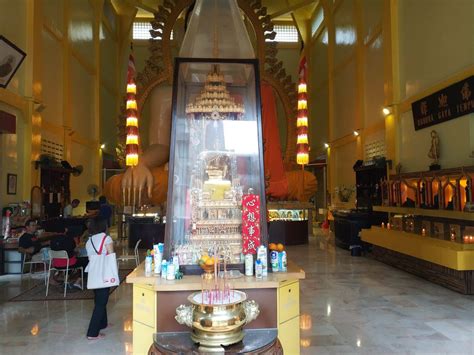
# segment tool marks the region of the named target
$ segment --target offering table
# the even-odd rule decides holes
[[[157,275],[145,275],[143,261],[126,279],[126,283],[133,283],[133,354],[147,354],[153,339],[153,335],[158,332],[170,332],[189,331],[189,328],[179,324],[175,321],[176,309],[180,304],[189,304],[187,298],[191,293],[202,290],[201,276],[186,275],[180,280],[166,280]],[[305,271],[289,260],[287,272],[268,273],[268,276],[258,280],[253,276],[245,276],[229,280],[235,290],[240,290],[246,293],[249,299],[255,300],[259,305],[261,314],[251,323],[247,327],[252,329],[267,328],[278,328],[278,337],[286,354],[299,354],[300,350],[299,317],[300,313],[299,300],[299,280],[305,278]]]

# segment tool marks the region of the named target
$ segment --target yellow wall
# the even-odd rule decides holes
[[[472,19],[474,4],[471,0],[452,1],[448,7],[444,0],[342,0],[336,1],[322,0],[321,5],[324,11],[324,21],[320,21],[317,8],[308,24],[312,36],[308,50],[310,61],[310,138],[313,157],[324,151],[323,142],[329,142],[331,147],[328,152],[329,174],[328,189],[336,203],[334,187],[356,183],[352,167],[356,159],[365,159],[365,146],[372,143],[380,143],[384,146],[387,158],[393,160],[394,165],[401,163],[403,171],[427,170],[430,162],[427,156],[430,145],[429,134],[432,128],[438,131],[441,139],[441,155],[440,164],[445,168],[473,164],[469,155],[474,149],[474,115],[466,116],[419,131],[414,132],[411,103],[474,73],[474,23]],[[380,110],[386,105],[393,105],[393,114],[385,118]],[[360,129],[360,136],[356,138],[351,132]]]
[[[11,202],[24,200],[29,193],[29,188],[24,188],[25,176],[23,173],[25,166],[25,152],[24,140],[28,141],[27,133],[30,128],[26,116],[28,108],[32,104],[23,98],[31,93],[31,85],[27,86],[25,78],[28,71],[31,70],[32,64],[30,60],[27,56],[6,89],[0,88],[0,110],[16,115],[16,135],[10,134],[0,134],[0,208]],[[27,41],[28,30],[27,25],[27,0],[20,0],[13,2],[6,0],[0,0],[0,7],[2,10],[0,16],[0,33],[12,42],[23,51],[28,52],[29,45]],[[7,195],[7,174],[16,174],[18,179],[17,182],[17,195]],[[19,13],[26,15],[18,18]]]
[[[423,0],[417,1],[399,0],[400,95],[401,103],[399,155],[403,171],[413,171],[426,170],[431,162],[427,155],[431,144],[430,132],[433,128],[440,135],[440,147],[441,151],[440,164],[443,168],[457,167],[474,163],[473,159],[469,157],[474,148],[474,136],[471,132],[474,121],[474,114],[469,115],[414,132],[414,127],[411,109],[412,102],[463,78],[474,74],[474,2],[470,0],[459,0],[450,2],[446,7],[446,1],[438,0]]]
[[[84,209],[85,201],[90,199],[86,190],[88,184],[100,184],[101,157],[99,147],[101,143],[106,143],[106,151],[113,153],[116,143],[116,123],[119,107],[119,91],[118,83],[119,61],[122,57],[118,32],[118,19],[110,6],[104,15],[104,0],[0,0],[0,32],[27,52],[27,58],[6,91],[0,88],[0,109],[17,114],[17,135],[0,135],[0,204],[28,199],[31,187],[40,183],[38,173],[31,163],[39,157],[41,139],[51,140],[64,146],[64,159],[74,166],[80,164],[84,166],[84,172],[78,177],[71,177],[71,196],[82,201],[80,209]],[[18,174],[18,194],[14,196],[5,196],[6,172]],[[45,107],[40,113],[33,110],[41,103]]]
[[[328,133],[328,129],[329,122],[328,118],[329,114],[328,107],[329,94],[328,79],[328,34],[327,27],[323,25],[320,30],[311,41],[310,47],[308,52],[309,66],[308,92],[309,96],[309,112],[311,120],[309,126],[311,154],[311,160],[325,153],[324,144],[329,141]]]

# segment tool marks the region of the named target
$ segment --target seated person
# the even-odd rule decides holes
[[[86,228],[85,230],[80,236],[74,237],[74,240],[76,244],[76,248],[77,256],[82,257],[87,257],[86,243],[90,236],[91,235],[89,231],[91,223],[92,223],[93,219],[90,218],[86,220],[85,224]]]
[[[85,268],[88,263],[88,257],[76,257],[76,244],[73,237],[67,235],[67,230],[62,226],[58,226],[57,231],[63,233],[53,239],[50,244],[51,250],[58,251],[66,251],[68,255],[69,260],[54,258],[52,261],[52,266],[58,269],[66,269],[68,261],[69,261],[69,268],[81,267]],[[71,277],[71,282],[74,282],[72,286],[81,289],[81,280],[79,275],[76,277]]]
[[[19,240],[19,246],[18,250],[20,253],[25,254],[25,258],[31,258],[32,261],[41,261],[48,260],[47,252],[48,248],[43,248],[41,243],[38,239],[36,232],[37,228],[37,224],[35,220],[30,219],[25,222],[25,232],[21,236]]]
[[[67,204],[64,208],[63,212],[63,216],[64,218],[68,218],[73,217],[73,209],[77,207],[80,203],[80,200],[76,199],[75,199],[71,201],[73,202]]]

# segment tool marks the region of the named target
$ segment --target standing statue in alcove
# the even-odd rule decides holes
[[[441,168],[438,162],[439,161],[440,153],[440,148],[439,150],[440,145],[438,133],[434,130],[432,130],[430,134],[431,136],[431,147],[428,153],[428,157],[433,160],[432,164],[430,166],[430,170],[438,170]]]

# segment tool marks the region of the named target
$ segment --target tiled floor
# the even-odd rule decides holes
[[[452,353],[459,354],[474,354],[474,298],[461,295],[365,257],[350,257],[348,252],[334,247],[332,235],[319,232],[317,237],[311,238],[309,245],[288,248],[289,257],[299,263],[306,271],[307,279],[301,283],[301,307],[302,323],[301,338],[302,354],[329,354],[352,353],[368,354],[411,353],[438,354]],[[108,307],[110,322],[114,324],[104,340],[90,342],[85,339],[85,333],[93,305],[93,301],[5,302],[33,282],[42,282],[24,277],[22,281],[17,277],[5,276],[0,278],[0,354],[122,354],[129,353],[132,348],[132,303],[131,286],[123,284],[111,296]]]

